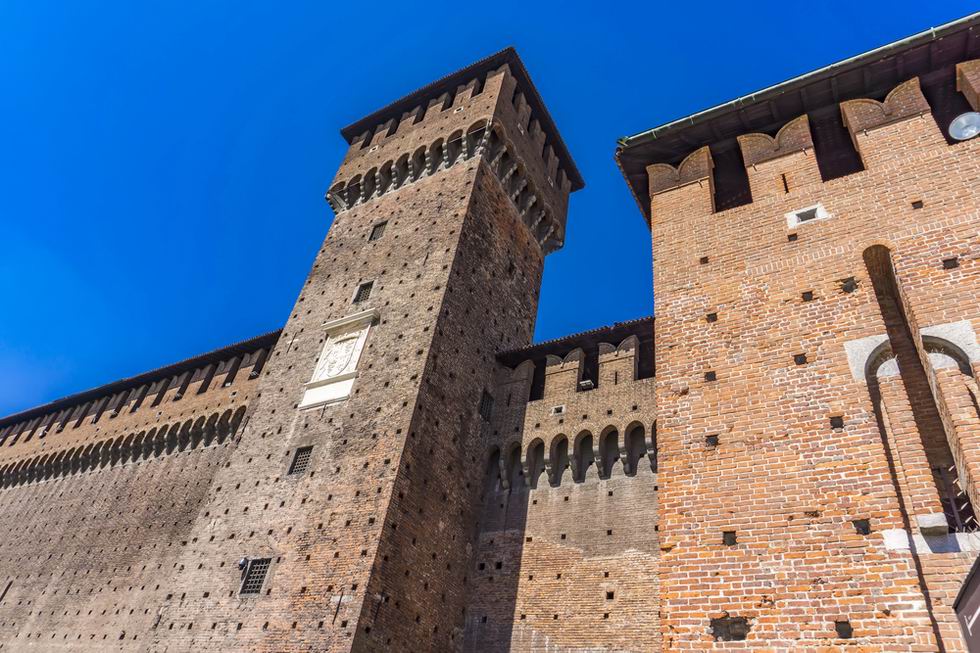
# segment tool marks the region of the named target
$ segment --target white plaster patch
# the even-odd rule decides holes
[[[941,352],[934,352],[928,352],[928,357],[930,364],[933,369],[950,368],[958,368],[959,366],[958,362],[952,357]]]
[[[946,340],[960,348],[967,356],[971,364],[980,361],[980,345],[978,345],[976,334],[969,319],[961,321],[921,328],[920,336],[929,336]]]
[[[916,515],[915,519],[919,528],[922,533],[932,535],[932,534],[943,535],[947,534],[949,526],[945,513],[940,512],[939,513],[923,514]]]
[[[886,550],[893,551],[907,551],[912,550],[920,554],[930,554],[962,552],[980,552],[980,533],[956,533],[940,535],[911,535],[903,529],[888,529],[881,532]]]
[[[866,377],[865,373],[868,359],[877,347],[888,341],[887,335],[877,335],[850,341],[844,343],[845,351],[852,374],[855,380],[864,381]],[[896,363],[894,371],[897,375],[898,369]],[[887,365],[894,361],[889,361]]]
[[[910,550],[911,546],[908,534],[904,529],[886,529],[881,532],[886,550]]]

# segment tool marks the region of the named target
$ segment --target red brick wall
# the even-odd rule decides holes
[[[882,106],[867,100],[844,110],[866,170],[822,183],[807,138],[788,138],[786,147],[768,146],[769,159],[747,150],[767,139],[741,139],[754,202],[716,214],[712,209],[710,162],[706,150],[696,154],[677,172],[658,165],[651,168],[652,231],[657,315],[657,397],[660,455],[661,570],[659,575],[665,650],[720,650],[734,645],[713,639],[710,620],[728,615],[748,618],[750,631],[741,648],[793,650],[840,645],[834,621],[850,620],[856,641],[866,651],[937,650],[934,631],[950,620],[949,608],[938,604],[961,579],[974,554],[919,554],[885,548],[882,531],[904,528],[903,513],[864,379],[853,378],[843,343],[886,333],[862,254],[870,245],[883,244],[891,248],[905,311],[913,329],[966,319],[979,331],[977,242],[978,227],[977,140],[947,146],[914,82],[901,88]],[[788,229],[784,213],[821,202],[832,217]],[[893,430],[917,430],[907,413],[893,413]],[[858,535],[851,521],[870,519],[871,535]],[[957,650],[955,629],[943,626],[947,650]],[[960,268],[944,270],[942,258],[960,255]],[[840,279],[856,278],[857,291],[842,293]],[[737,545],[722,545],[722,531],[736,530]],[[934,594],[931,618],[922,587]],[[706,447],[705,436],[718,434],[719,446]],[[843,429],[831,428],[831,416],[843,416]],[[804,366],[793,362],[797,353],[807,354]],[[980,457],[973,449],[962,454],[971,461]],[[803,291],[813,291],[814,301],[802,301]]]

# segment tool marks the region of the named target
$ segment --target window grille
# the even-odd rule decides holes
[[[295,453],[288,472],[289,475],[297,475],[305,473],[309,467],[313,446],[299,447]]]
[[[383,236],[386,226],[388,222],[384,221],[374,225],[369,236],[369,241],[374,241],[379,239]]]
[[[479,409],[479,413],[482,419],[486,421],[490,421],[494,401],[492,396],[485,389],[482,394]]]
[[[369,299],[373,286],[373,282],[368,282],[362,284],[358,287],[353,300],[355,304],[363,302]]]
[[[269,568],[271,564],[271,558],[249,560],[243,579],[240,591],[241,595],[258,594],[260,591]]]

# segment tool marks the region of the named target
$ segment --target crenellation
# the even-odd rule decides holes
[[[980,489],[980,329],[976,167],[980,138],[955,143],[947,134],[952,114],[976,102],[974,16],[621,141],[616,157],[651,229],[657,315],[531,344],[545,256],[563,242],[569,194],[584,184],[523,65],[509,48],[427,86],[342,130],[350,147],[325,197],[336,214],[283,330],[0,419],[0,518],[12,526],[0,541],[0,649],[92,651],[549,651],[860,650],[871,652],[967,651],[951,604],[980,550],[976,506]]]
[[[980,59],[974,59],[974,60],[962,62],[957,64],[955,69],[956,73],[956,90],[963,94],[974,111],[980,111]]]

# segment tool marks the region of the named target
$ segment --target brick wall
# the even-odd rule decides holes
[[[744,616],[750,629],[741,647],[757,649],[827,647],[844,644],[834,622],[849,621],[855,641],[866,651],[937,650],[936,633],[942,633],[945,650],[963,650],[949,604],[975,553],[941,553],[942,546],[974,545],[951,534],[926,544],[915,511],[936,509],[936,498],[915,504],[916,487],[930,488],[930,469],[921,467],[932,438],[951,438],[953,452],[975,418],[959,400],[960,433],[935,421],[949,398],[910,376],[917,353],[930,380],[936,372],[920,344],[905,365],[896,350],[903,386],[896,395],[905,406],[935,402],[931,418],[916,420],[915,410],[887,410],[888,429],[879,429],[861,358],[855,375],[845,344],[886,335],[885,318],[862,255],[871,245],[885,245],[891,253],[901,306],[914,339],[927,327],[966,320],[975,332],[980,326],[977,302],[978,195],[975,182],[978,141],[947,145],[914,79],[900,86],[883,102],[859,100],[846,103],[842,111],[864,165],[864,171],[822,182],[804,120],[791,121],[775,139],[765,135],[739,137],[754,201],[738,208],[714,212],[711,156],[707,148],[692,153],[676,170],[660,164],[649,168],[657,316],[657,397],[660,456],[661,572],[664,649],[702,651],[731,647],[711,621]],[[789,227],[785,213],[821,203],[829,217]],[[961,476],[979,455],[975,449],[960,446]],[[893,455],[901,432],[912,455]],[[723,544],[723,531],[736,531],[736,544]],[[960,266],[947,270],[942,259],[959,256]],[[854,520],[870,523],[870,534],[861,534]],[[907,543],[888,547],[886,533]],[[919,537],[914,556],[906,540]],[[706,437],[717,436],[718,446],[708,446]]]

